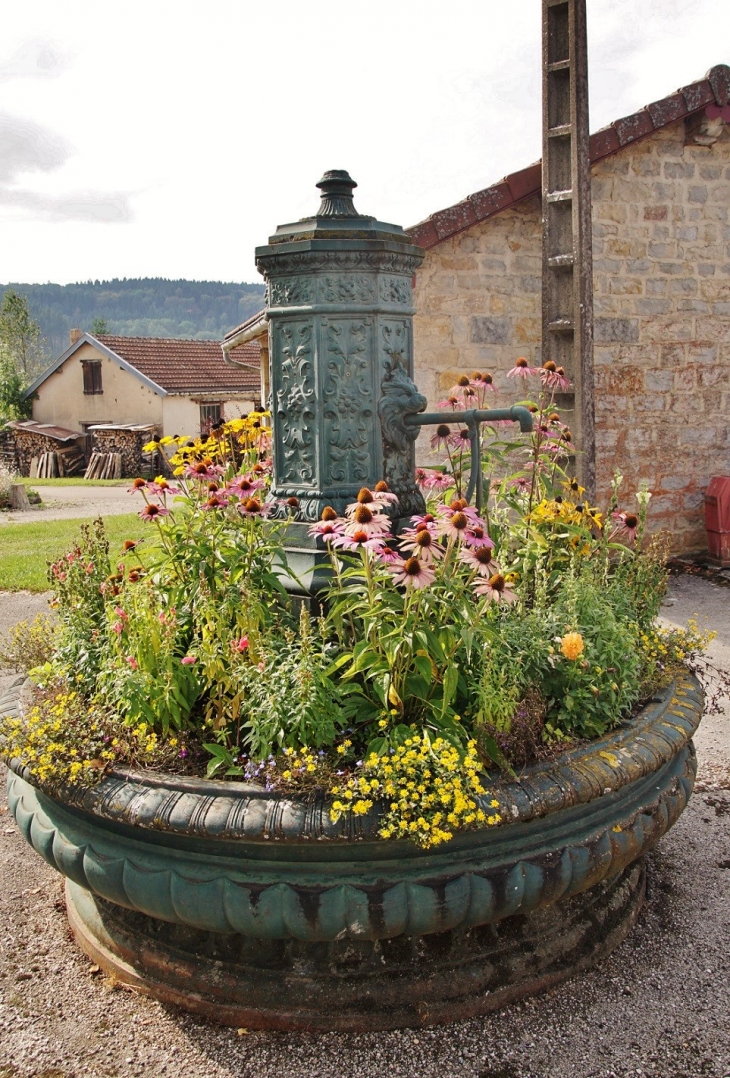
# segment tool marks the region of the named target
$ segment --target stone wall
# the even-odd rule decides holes
[[[654,526],[670,529],[677,552],[704,546],[703,492],[713,474],[730,474],[730,132],[727,127],[713,147],[684,146],[684,123],[677,122],[593,166],[593,196],[597,461],[600,500],[605,502],[612,473],[617,466],[626,477],[625,490],[631,491],[645,478],[653,492],[652,519]],[[415,334],[416,382],[434,404],[454,382],[456,373],[490,369],[500,390],[499,403],[511,403],[516,390],[504,377],[518,355],[540,360],[540,203],[535,196],[429,249],[417,276]]]

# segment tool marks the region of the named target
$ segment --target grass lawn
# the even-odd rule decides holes
[[[77,486],[85,486],[124,487],[130,485],[131,480],[127,479],[101,480],[95,479],[91,480],[87,480],[80,476],[75,477],[39,479],[35,478],[21,477],[18,481],[29,487],[46,486],[52,487]]]
[[[80,524],[91,523],[91,518],[87,521],[75,519],[0,526],[0,590],[17,591],[25,589],[35,592],[45,591],[49,587],[46,576],[47,562],[56,558],[72,547],[79,534]],[[112,564],[125,539],[152,538],[153,529],[140,520],[137,514],[105,517],[105,526],[110,545]]]

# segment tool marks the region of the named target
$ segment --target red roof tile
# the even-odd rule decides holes
[[[681,89],[658,102],[653,103],[631,115],[620,119],[590,136],[590,158],[593,163],[617,152],[627,145],[651,135],[655,130],[689,116],[713,102],[723,106],[730,97],[730,66],[718,65],[711,70],[706,78]],[[511,174],[490,187],[467,197],[455,205],[436,212],[425,220],[406,230],[413,242],[427,249],[525,199],[541,193],[541,161]]]
[[[245,393],[247,397],[260,394],[260,349],[256,341],[246,343],[233,350],[231,356],[236,362],[246,364],[241,367],[229,365],[224,361],[219,340],[189,340],[99,335],[95,338],[102,344],[169,393],[218,392]]]

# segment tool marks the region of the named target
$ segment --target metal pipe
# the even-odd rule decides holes
[[[466,426],[469,434],[471,464],[470,469],[470,479],[466,495],[467,503],[474,497],[477,510],[482,511],[482,462],[479,447],[479,426],[483,423],[502,421],[510,421],[519,422],[521,433],[532,433],[533,425],[532,415],[526,407],[517,405],[509,408],[493,409],[469,409],[450,414],[453,417],[449,420],[449,413],[407,413],[403,418],[404,424],[410,427],[441,424],[458,423]]]

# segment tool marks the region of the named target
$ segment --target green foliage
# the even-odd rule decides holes
[[[546,624],[554,626],[556,647],[543,681],[543,690],[548,702],[548,726],[570,736],[591,738],[602,735],[628,713],[640,694],[641,662],[637,646],[639,629],[636,623],[622,618],[608,595],[590,573],[585,572],[579,576],[566,580],[562,591],[544,615]],[[570,636],[577,638],[582,650],[573,658],[572,653]]]
[[[0,640],[0,665],[16,671],[26,671],[44,664],[50,660],[54,652],[57,624],[46,613],[40,613],[31,621],[23,620],[11,627]]]
[[[55,602],[60,626],[57,651],[58,669],[71,685],[86,693],[94,692],[104,650],[105,620],[105,601],[104,594],[111,571],[108,541],[105,534],[103,519],[98,518],[91,524],[81,525],[79,538],[71,550],[49,566],[48,579],[55,592]]]
[[[109,333],[130,336],[151,336],[175,338],[219,339],[229,330],[260,309],[263,304],[263,285],[255,284],[138,278],[91,281],[65,285],[49,284],[27,284],[12,286],[22,291],[40,325],[51,356],[60,355],[68,346],[70,329],[74,327],[91,328],[97,320],[103,322],[105,328],[92,328],[94,333]]]
[[[0,529],[0,590],[42,592],[48,589],[47,563],[51,560],[56,560],[76,543],[76,536],[83,521],[73,519],[14,524]],[[124,539],[141,537],[146,527],[135,514],[108,517],[105,521],[105,529],[112,548],[119,548]]]
[[[3,292],[0,307],[0,350],[25,387],[46,365],[47,357],[41,337],[41,326],[31,317],[27,297],[17,292],[11,287]]]

